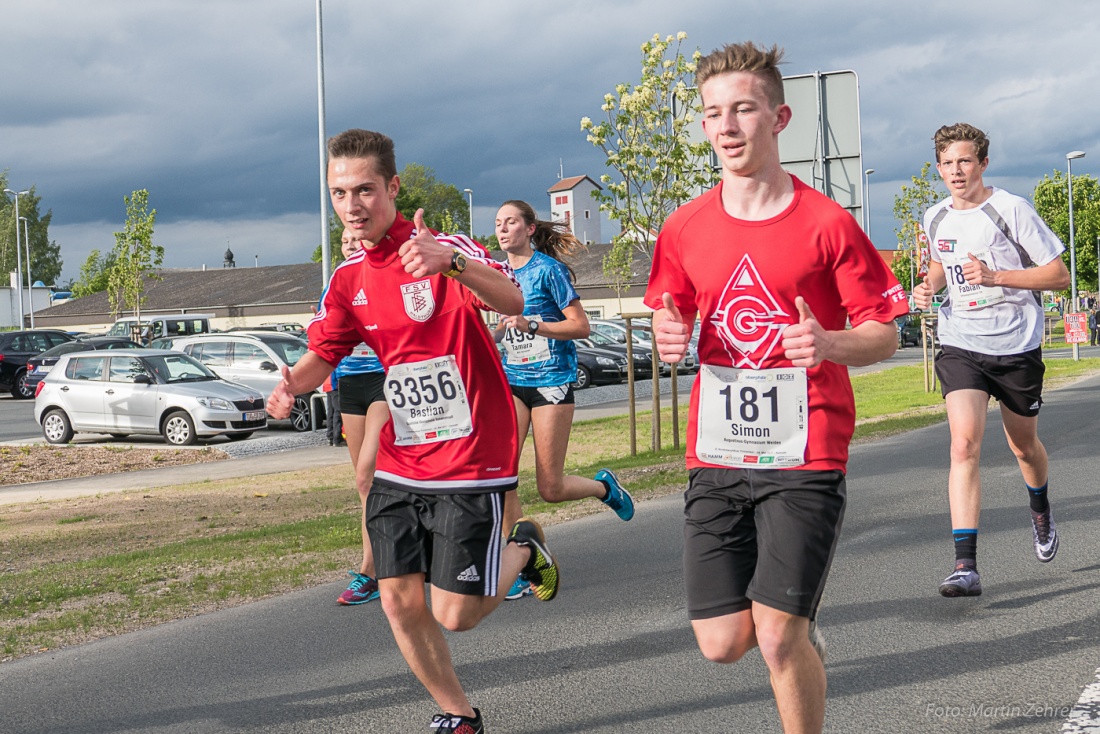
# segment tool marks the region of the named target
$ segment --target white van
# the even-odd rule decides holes
[[[135,316],[118,319],[106,333],[106,335],[126,337],[147,345],[154,339],[166,337],[180,337],[213,332],[209,322],[213,318],[213,314],[185,314],[176,316],[167,316],[161,315],[144,317],[139,321]]]

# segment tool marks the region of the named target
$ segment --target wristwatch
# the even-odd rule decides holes
[[[453,278],[462,273],[467,268],[467,259],[464,254],[457,249],[453,249],[451,264],[451,269],[443,273],[444,276]]]
[[[529,334],[534,335],[538,330],[541,323],[535,320],[529,320],[528,323],[527,330]]]

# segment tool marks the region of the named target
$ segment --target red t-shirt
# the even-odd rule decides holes
[[[377,482],[416,492],[473,493],[507,490],[517,486],[518,452],[514,406],[497,348],[478,312],[488,308],[457,280],[440,275],[416,278],[405,272],[397,251],[415,232],[413,224],[399,215],[378,246],[358,252],[335,269],[317,315],[308,325],[309,349],[334,366],[363,341],[373,349],[386,369],[385,391],[392,418],[382,429],[375,476]],[[442,244],[460,249],[471,261],[476,259],[513,277],[508,264],[495,262],[480,245],[464,236],[433,233]]]
[[[871,320],[886,323],[907,312],[906,294],[855,220],[838,205],[793,177],[794,195],[791,204],[781,214],[763,221],[738,220],[726,213],[721,200],[722,184],[675,211],[667,220],[657,240],[645,302],[651,309],[662,309],[662,293],[669,292],[684,316],[697,312],[700,318],[699,357],[701,364],[755,370],[793,367],[781,348],[784,327],[800,321],[794,298],[801,295],[825,330],[839,330]],[[856,408],[846,366],[825,362],[807,371],[805,401],[808,405],[803,464],[779,468],[845,471]],[[722,467],[698,459],[697,451],[700,381],[698,377],[693,386],[687,437],[687,467]],[[754,419],[768,404],[762,400],[745,407]],[[745,456],[742,461],[752,464],[757,457]]]

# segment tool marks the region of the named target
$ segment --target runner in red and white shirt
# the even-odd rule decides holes
[[[359,235],[365,247],[335,270],[318,314],[309,327],[309,352],[291,369],[284,367],[283,378],[268,401],[268,412],[276,419],[288,416],[296,395],[314,390],[361,341],[373,348],[386,369],[385,393],[392,420],[383,428],[374,482],[367,497],[366,516],[383,609],[406,661],[441,709],[431,726],[477,734],[484,731],[480,712],[473,708],[459,683],[441,627],[454,631],[470,629],[497,607],[519,574],[530,581],[536,597],[550,601],[557,593],[558,569],[537,523],[521,517],[501,549],[504,491],[517,487],[516,413],[493,340],[479,318],[480,308],[518,315],[523,309],[523,295],[506,265],[492,261],[481,247],[466,237],[437,235],[425,226],[421,209],[410,223],[397,212],[395,202],[400,187],[392,141],[380,133],[351,129],[328,140],[328,182],[334,208],[346,227]],[[431,584],[431,606],[425,596],[425,581]]]
[[[679,362],[686,353],[696,315],[700,320],[699,356],[702,365],[692,392],[687,454],[690,476],[685,498],[684,562],[688,612],[701,651],[711,661],[733,663],[757,645],[766,663],[785,731],[821,732],[825,705],[824,647],[816,625],[816,614],[843,517],[848,444],[854,428],[854,404],[846,366],[871,364],[890,356],[898,346],[894,318],[908,311],[904,292],[849,213],[786,173],[779,163],[778,136],[791,119],[778,67],[783,52],[747,43],[722,47],[699,61],[696,75],[704,110],[703,127],[722,166],[721,185],[676,211],[666,222],[657,241],[645,303],[654,309],[654,338],[662,361]]]

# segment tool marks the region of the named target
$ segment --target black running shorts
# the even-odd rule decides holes
[[[530,409],[548,405],[563,405],[575,403],[575,397],[572,385],[568,385],[541,387],[531,387],[510,385],[512,395]]]
[[[1018,415],[1029,417],[1037,416],[1041,408],[1043,381],[1045,369],[1040,348],[1013,355],[989,355],[944,345],[937,356],[935,366],[943,396],[955,390],[968,389],[980,390],[997,399],[1003,407]]]
[[[370,372],[364,373],[344,375],[339,378],[339,405],[341,413],[365,416],[370,405],[375,402],[385,402],[384,388],[385,372]]]
[[[496,596],[502,544],[502,524],[503,492],[475,494],[418,494],[375,483],[369,492],[366,505],[367,525],[378,579],[423,573],[426,581],[441,589],[470,596]]]
[[[841,529],[845,505],[846,489],[844,473],[837,471],[693,468],[685,496],[684,563],[689,619],[708,619],[747,610],[755,602],[795,615],[814,619]]]

